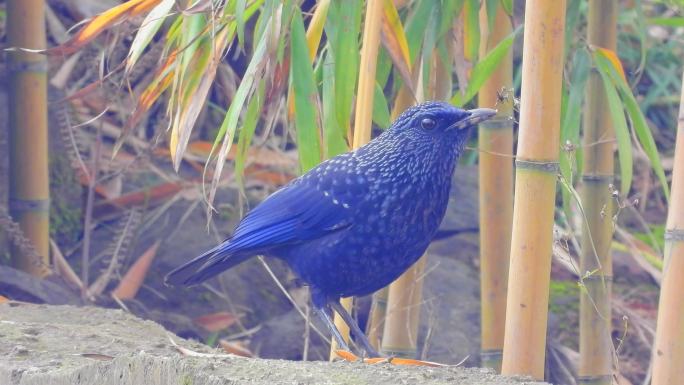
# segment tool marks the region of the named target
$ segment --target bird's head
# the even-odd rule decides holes
[[[419,104],[408,109],[400,115],[389,130],[396,134],[409,137],[414,141],[435,144],[442,148],[461,148],[467,139],[471,127],[476,125],[495,116],[496,110],[485,108],[467,110],[461,109],[447,103],[433,101]]]

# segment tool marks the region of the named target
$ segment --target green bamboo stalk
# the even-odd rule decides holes
[[[672,177],[671,198],[666,227],[663,277],[660,296],[656,335],[653,351],[653,372],[652,385],[671,385],[680,384],[684,376],[684,313],[684,258],[684,86],[681,94],[674,162]]]
[[[495,118],[479,125],[479,186],[480,224],[480,276],[481,298],[481,366],[500,371],[503,351],[507,282],[510,251],[513,201],[513,95],[500,99],[500,92],[505,96],[512,87],[512,54],[509,52],[497,69],[479,91],[479,105],[485,107],[497,106],[498,114]],[[480,11],[481,45],[479,57],[484,57],[488,51],[494,47],[512,31],[511,20],[499,3],[496,8],[495,22],[489,32],[487,7],[483,6]]]
[[[507,302],[502,373],[506,375],[529,375],[538,380],[544,378],[544,368],[549,288],[553,234],[556,181],[559,153],[561,84],[563,68],[563,51],[566,1],[526,0],[519,137],[518,141],[511,249]]]
[[[612,263],[610,249],[613,231],[612,219],[614,212],[611,188],[614,172],[614,143],[615,135],[611,120],[603,82],[599,73],[591,72],[588,79],[586,93],[583,142],[584,154],[581,200],[586,216],[586,222],[583,227],[580,256],[580,272],[595,272],[583,279],[583,289],[580,293],[580,334],[579,339],[580,357],[578,369],[578,379],[580,384],[612,384],[613,360],[613,345],[611,339],[611,317]],[[589,44],[613,50],[616,48],[617,29],[617,0],[589,0],[587,38]]]
[[[26,255],[21,254],[16,248],[12,250],[12,262],[15,267],[37,276],[46,276],[49,271],[49,197],[47,107],[47,62],[44,55],[15,50],[8,53],[8,66],[10,73],[10,91],[9,104],[10,126],[9,140],[10,156],[10,173],[9,206],[11,215],[19,224],[26,237],[34,244],[36,250],[42,259],[37,261]],[[9,0],[7,4],[7,33],[9,46],[21,48],[44,49],[46,45],[46,39],[43,0]]]

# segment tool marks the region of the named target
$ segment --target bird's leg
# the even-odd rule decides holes
[[[382,357],[372,346],[368,340],[364,332],[360,329],[358,325],[355,321],[339,302],[339,300],[335,299],[330,299],[328,302],[333,309],[339,314],[345,322],[350,328],[354,335],[365,351],[370,357]]]
[[[312,300],[314,311],[325,324],[327,326],[333,337],[336,341],[338,346],[343,350],[350,351],[348,344],[344,340],[341,334],[337,328],[329,315],[326,311],[327,306],[327,301],[322,298],[322,295],[312,292]]]

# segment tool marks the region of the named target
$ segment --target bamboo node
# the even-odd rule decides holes
[[[666,241],[684,241],[684,229],[667,229],[664,237]]]
[[[514,121],[512,117],[496,117],[486,121],[479,124],[479,127],[483,129],[494,129],[492,130],[501,129],[510,129]]]
[[[47,60],[43,59],[44,60],[18,61],[10,61],[6,68],[10,74],[25,73],[48,73],[48,65]]]
[[[486,349],[488,350],[483,350],[480,352],[480,356],[483,361],[488,360],[494,360],[501,359],[503,356],[503,349]]]
[[[517,159],[515,162],[516,168],[521,169],[535,170],[547,173],[558,174],[560,170],[559,162],[555,161],[539,161],[525,160]]]
[[[593,384],[597,384],[612,383],[613,376],[611,374],[608,374],[604,375],[582,376],[578,376],[578,384],[586,385]]]
[[[613,276],[604,275],[600,274],[590,274],[582,278],[583,281],[600,281],[613,282]]]
[[[50,199],[26,199],[10,198],[8,203],[9,207],[12,212],[49,212],[50,206]]]
[[[602,183],[608,182],[612,183],[614,179],[614,175],[610,174],[584,174],[581,179],[585,182],[604,182]]]

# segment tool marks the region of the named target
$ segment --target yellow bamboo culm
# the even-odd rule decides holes
[[[370,1],[366,2],[366,15],[364,23],[363,44],[360,57],[358,90],[355,111],[353,142],[353,149],[359,148],[370,141],[372,124],[372,111],[378,53],[380,42],[380,33],[382,18],[383,1]],[[345,340],[349,340],[349,329],[339,315],[335,313],[334,320],[335,324]],[[353,303],[353,297],[341,299],[341,304],[350,314]],[[330,359],[337,357],[335,352],[338,348],[333,338],[331,345]]]
[[[495,118],[479,125],[478,141],[479,155],[480,253],[481,319],[481,366],[500,371],[503,348],[506,305],[506,296],[511,236],[513,201],[513,131],[512,56],[510,51],[479,91],[478,102],[479,106],[498,109],[498,113]],[[491,32],[489,31],[487,7],[483,5],[480,10],[481,41],[480,57],[484,57],[486,53],[512,32],[512,21],[500,4],[495,8],[496,14]]]
[[[502,373],[506,375],[529,375],[540,381],[544,376],[544,367],[548,303],[554,216],[556,181],[558,166],[560,127],[560,110],[566,1],[528,0],[526,4],[520,113],[520,124],[517,154],[510,265],[508,286]]]
[[[426,259],[425,254],[416,263],[389,286],[388,293],[387,311],[383,333],[381,352],[388,356],[408,358],[415,358],[417,351],[417,337],[423,284],[422,280]]]
[[[11,215],[19,224],[24,234],[33,244],[41,260],[37,261],[28,255],[23,255],[16,249],[12,249],[12,263],[17,268],[37,276],[46,276],[49,271],[49,197],[47,107],[47,61],[44,55],[20,51],[7,52],[10,83],[9,109],[10,125],[9,139],[10,159],[10,171],[9,206]],[[7,5],[7,34],[9,47],[44,49],[46,45],[44,10],[44,0],[8,0]]]
[[[653,370],[652,385],[670,385],[681,384],[684,377],[684,309],[684,275],[684,86],[681,97],[671,190],[671,198],[666,227],[663,276],[659,303],[656,334],[653,352]]]
[[[580,334],[579,342],[580,358],[578,368],[578,384],[611,385],[613,376],[613,346],[611,338],[611,315],[612,263],[610,251],[613,232],[612,220],[614,209],[611,187],[614,171],[614,143],[615,135],[610,116],[606,94],[600,74],[592,70],[588,78],[583,126],[584,130],[583,140],[584,156],[582,179],[581,200],[586,217],[581,240],[580,263],[580,273],[595,272],[582,280],[586,290],[580,290]],[[616,49],[618,0],[589,0],[587,38],[589,44],[612,50]]]

